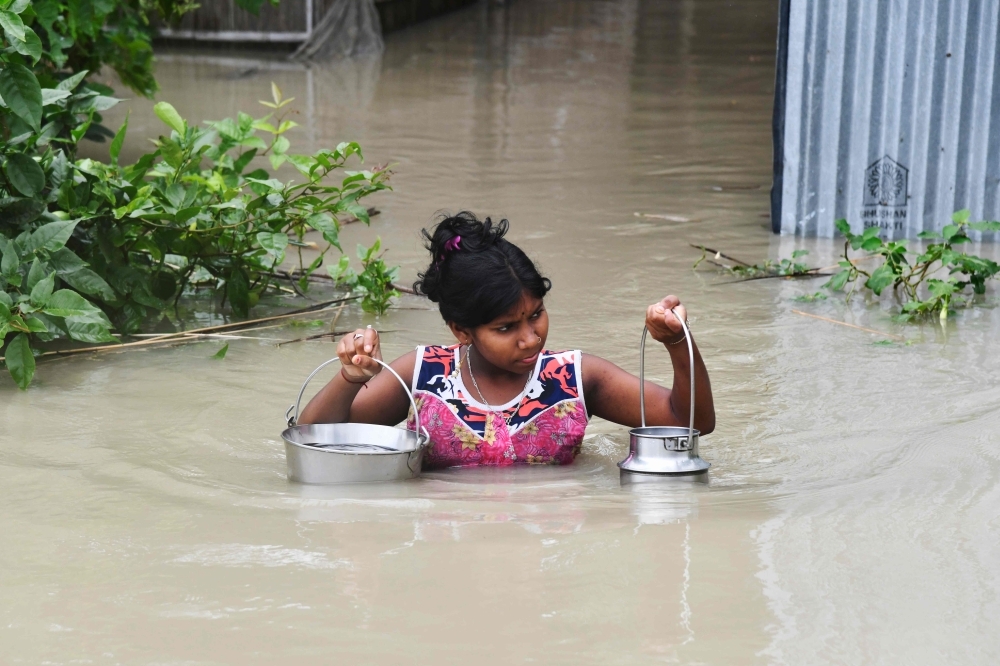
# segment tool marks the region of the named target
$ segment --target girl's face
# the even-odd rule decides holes
[[[464,329],[450,323],[453,332],[462,344],[472,343],[483,358],[498,368],[521,375],[533,369],[540,352],[544,347],[548,331],[548,317],[542,300],[525,291],[520,301],[507,312],[488,323],[471,329]]]

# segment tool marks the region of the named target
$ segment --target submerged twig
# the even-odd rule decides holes
[[[326,332],[318,334],[302,337],[295,339],[278,342],[275,346],[278,347],[288,344],[314,340],[329,337],[334,337],[340,335],[345,335],[352,332],[351,330],[338,331]],[[388,333],[397,332],[396,330],[381,330],[377,332],[381,335]]]
[[[794,309],[790,312],[800,315],[817,319],[831,323],[840,325],[871,333],[882,336],[896,339],[902,341],[907,339],[901,336],[872,329],[813,314]]]
[[[834,273],[819,273],[818,272],[807,272],[784,275],[776,274],[754,276],[724,282],[716,283],[720,285],[738,283],[755,280],[783,278],[784,279],[798,279],[803,278],[808,279],[818,277],[831,277]]]
[[[724,258],[746,267],[751,267],[751,264],[748,263],[725,254],[720,251],[697,244],[689,244],[690,247],[710,253],[718,257]]]

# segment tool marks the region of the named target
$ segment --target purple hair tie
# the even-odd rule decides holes
[[[447,254],[451,252],[459,250],[459,245],[461,240],[461,236],[455,236],[455,237],[446,242],[444,246],[442,254],[440,255],[438,263],[443,262]]]

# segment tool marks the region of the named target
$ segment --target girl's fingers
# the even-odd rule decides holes
[[[675,328],[679,330],[683,330],[680,324],[681,321],[686,322],[687,318],[686,308],[682,305],[678,305],[674,307],[670,318],[672,319],[671,324],[671,328]]]
[[[378,341],[378,335],[375,329],[369,327],[363,331],[364,338],[358,341],[363,343],[364,352],[370,355],[376,346]]]

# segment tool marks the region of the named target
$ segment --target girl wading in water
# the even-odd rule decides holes
[[[567,464],[578,454],[590,415],[631,427],[640,426],[639,379],[604,359],[577,351],[552,351],[544,348],[550,322],[542,300],[552,286],[520,248],[503,238],[509,226],[505,219],[496,225],[466,212],[443,220],[431,232],[423,231],[433,260],[414,287],[436,304],[459,344],[421,346],[390,364],[412,388],[423,422],[432,440],[424,458],[424,468],[532,463]],[[351,422],[393,425],[408,417],[409,401],[400,385],[370,358],[381,358],[378,333],[369,327],[346,335],[337,345],[342,371],[311,400],[299,418],[299,424]],[[673,363],[674,390],[646,382],[647,425],[688,426],[689,411],[689,360],[682,327],[670,310],[686,318],[685,308],[674,295],[647,307],[645,322],[651,337],[665,345]],[[714,430],[715,414],[708,374],[695,344],[696,392],[695,426],[704,435]]]

